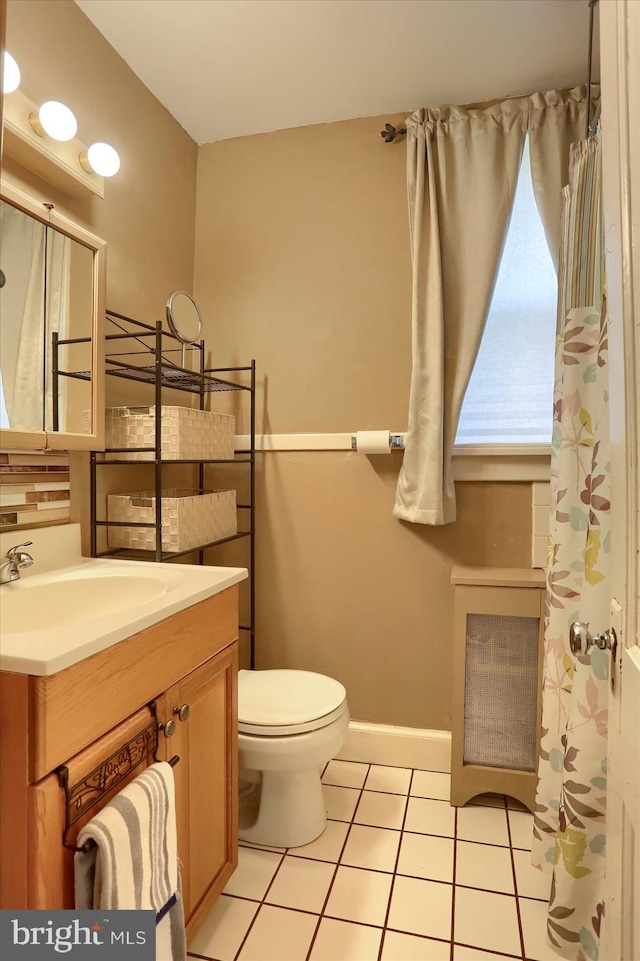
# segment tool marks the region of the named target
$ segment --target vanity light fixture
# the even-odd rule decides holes
[[[89,173],[94,173],[106,178],[115,175],[118,171],[120,167],[120,159],[116,150],[107,143],[98,142],[91,145],[87,150],[80,153],[79,160],[82,167]]]
[[[3,84],[3,93],[8,94],[13,92],[19,87],[21,78],[20,70],[16,61],[10,53],[5,50],[4,55]]]
[[[31,125],[37,134],[42,137],[49,136],[55,140],[65,142],[73,139],[77,131],[77,121],[72,111],[62,103],[55,101],[46,101],[39,109],[37,113],[31,113],[30,118]]]

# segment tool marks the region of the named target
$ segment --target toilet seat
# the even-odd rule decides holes
[[[332,723],[348,710],[345,689],[337,680],[312,672],[291,670],[241,671],[238,678],[238,731],[243,734],[266,737],[277,737],[317,730]]]

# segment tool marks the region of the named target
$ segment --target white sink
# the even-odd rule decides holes
[[[129,567],[128,571],[90,575],[81,570],[71,574],[38,578],[14,582],[3,591],[0,609],[0,627],[3,633],[26,633],[81,623],[136,608],[165,593],[170,588],[162,579],[136,575]]]
[[[249,575],[245,568],[217,567],[84,558],[79,556],[79,540],[72,564],[37,573],[39,552],[34,532],[34,547],[27,548],[33,557],[34,565],[23,573],[19,580],[0,586],[0,670],[37,675],[53,674],[245,579]]]

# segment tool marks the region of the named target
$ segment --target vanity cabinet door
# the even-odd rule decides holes
[[[175,767],[178,850],[182,865],[183,896],[189,937],[193,936],[199,924],[237,865],[237,676],[238,664],[237,641],[177,683],[164,694],[164,720],[176,722],[173,735],[164,738],[163,754],[166,759],[177,754],[181,760]]]

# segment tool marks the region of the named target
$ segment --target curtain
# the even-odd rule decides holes
[[[468,107],[447,107],[417,110],[407,121],[407,179],[413,280],[412,295],[412,373],[406,446],[397,486],[394,516],[410,522],[438,525],[455,521],[456,511],[451,459],[462,403],[480,345],[511,214],[525,136],[529,130],[533,183],[537,202],[556,261],[559,235],[558,197],[568,175],[565,145],[584,133],[586,113],[586,86]]]
[[[598,959],[603,906],[601,887],[605,863],[607,718],[610,652],[592,648],[588,655],[574,657],[570,652],[568,634],[571,623],[580,618],[594,635],[609,623],[609,590],[607,580],[609,545],[609,478],[607,328],[601,212],[601,148],[599,131],[595,138],[571,145],[569,164],[569,185],[563,190],[559,276],[559,299],[551,473],[551,491],[542,730],[532,862],[553,875],[547,930],[553,948],[567,959]]]
[[[44,290],[45,226],[16,208],[4,203],[0,206],[1,228],[1,256],[5,282],[0,294],[0,306],[2,317],[0,332],[2,375],[8,422],[12,428],[43,429],[42,399],[43,369]]]
[[[2,240],[13,261],[17,258],[16,269],[7,273],[6,287],[12,299],[3,298],[2,309],[6,310],[7,336],[13,337],[2,363],[6,406],[9,423],[13,429],[52,429],[52,396],[53,390],[51,336],[55,331],[63,338],[68,328],[70,271],[70,239],[59,232],[45,227],[33,218],[26,217],[18,210],[5,205],[2,233]],[[60,403],[64,405],[66,385],[61,377]]]
[[[56,230],[47,227],[46,293],[45,302],[45,355],[44,426],[47,431],[53,430],[53,358],[52,335],[55,331],[61,340],[69,335],[70,315],[71,255],[71,240]],[[67,408],[68,378],[58,377],[58,426],[54,429],[62,430],[69,429],[67,422]],[[68,369],[69,347],[59,348],[58,362],[61,368]]]
[[[586,133],[587,99],[588,87],[584,85],[563,91],[549,91],[529,96],[529,134],[532,180],[538,209],[545,231],[548,247],[557,271],[559,259],[561,207],[560,200],[561,190],[568,182],[568,160],[571,145],[583,139]],[[592,110],[600,102],[600,86],[591,85]]]

